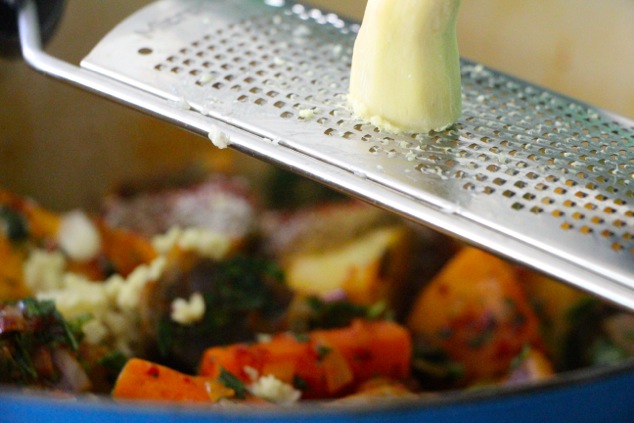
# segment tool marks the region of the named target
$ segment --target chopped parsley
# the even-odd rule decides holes
[[[12,209],[4,206],[0,206],[0,229],[10,241],[15,242],[26,240],[29,234],[28,223],[23,215]]]
[[[528,344],[524,344],[521,349],[519,353],[515,356],[511,362],[511,370],[514,370],[520,367],[528,357],[530,353],[532,347]]]
[[[98,363],[111,373],[117,375],[119,374],[127,362],[128,358],[125,354],[119,351],[113,351],[99,359]]]
[[[292,383],[295,388],[301,391],[306,391],[308,388],[308,383],[302,377],[298,375],[294,375],[293,378]]]
[[[324,345],[317,345],[316,347],[316,351],[318,358],[319,361],[322,361],[326,356],[332,352],[332,348],[329,347]]]
[[[77,352],[79,341],[79,326],[70,324],[60,315],[52,301],[39,301],[32,298],[28,298],[15,302],[0,304],[0,383],[14,383],[26,385],[47,385],[55,382],[59,376],[55,370],[49,366],[42,366],[56,349],[65,349],[71,352]]]
[[[325,301],[318,297],[311,296],[306,299],[310,312],[308,319],[308,328],[311,329],[323,328],[328,329],[348,326],[355,319],[360,318],[369,320],[386,319],[390,318],[390,313],[385,302],[378,302],[372,305],[368,306],[353,303],[347,300],[329,301]]]
[[[244,383],[237,377],[233,374],[227,371],[222,367],[219,377],[219,381],[225,386],[233,390],[237,399],[245,399],[247,395],[248,391]]]
[[[207,346],[247,341],[264,330],[254,325],[278,318],[286,308],[290,298],[282,272],[275,262],[258,257],[236,256],[221,262],[203,261],[189,273],[197,272],[196,277],[205,282],[199,290],[205,301],[205,314],[199,322],[186,326],[173,321],[167,312],[160,320],[157,329],[157,346],[162,358],[180,359],[172,355],[178,355],[183,345],[188,345],[188,353],[192,358],[191,362],[182,362],[174,365],[184,366],[183,370],[193,370],[193,358],[199,356]],[[200,340],[199,352],[194,350],[196,346],[192,347],[192,339]]]
[[[420,345],[414,348],[412,365],[413,373],[423,388],[434,389],[440,389],[455,387],[455,382],[464,377],[465,370],[463,365],[451,359],[446,353],[441,350],[422,345]]]
[[[301,343],[305,343],[310,341],[310,337],[306,333],[294,332],[292,334],[296,341],[300,342]]]

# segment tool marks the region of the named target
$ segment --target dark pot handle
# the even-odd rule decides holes
[[[20,57],[20,45],[17,21],[17,11],[21,0],[0,0],[0,56],[10,58],[15,58]],[[40,25],[40,29],[44,43],[50,39],[62,15],[64,6],[64,0],[35,0],[38,12]]]

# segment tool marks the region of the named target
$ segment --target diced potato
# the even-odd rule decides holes
[[[286,275],[287,284],[299,296],[318,296],[326,298],[333,294],[343,294],[349,301],[368,306],[382,300],[394,309],[400,308],[403,302],[402,290],[412,270],[413,232],[394,216],[377,208],[354,201],[303,209],[291,214],[273,213],[265,217],[263,226],[269,254],[273,255],[281,264]]]
[[[332,250],[292,255],[285,260],[288,287],[300,294],[322,296],[338,290],[343,290],[351,301],[362,304],[371,304],[380,300],[394,300],[398,294],[398,289],[403,281],[403,273],[406,268],[404,261],[407,255],[407,234],[403,227],[389,227],[377,229]]]

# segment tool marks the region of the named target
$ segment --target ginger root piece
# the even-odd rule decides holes
[[[356,115],[389,132],[426,132],[443,129],[455,122],[461,115],[461,87],[460,64],[456,32],[456,21],[460,0],[369,0],[361,28],[355,43],[351,68],[349,101]]]

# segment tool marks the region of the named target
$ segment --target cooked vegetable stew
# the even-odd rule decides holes
[[[99,214],[76,211],[55,214],[30,199],[0,190],[0,382],[16,386],[77,393],[91,392],[109,395],[118,400],[131,399],[209,403],[213,405],[236,403],[290,405],[306,399],[342,403],[372,399],[411,398],[430,392],[537,382],[571,369],[614,363],[634,354],[634,316],[551,279],[402,220],[390,214],[282,173],[273,178],[272,190],[253,189],[239,176],[206,172],[193,178],[170,177],[164,181],[122,187],[102,201]]]

